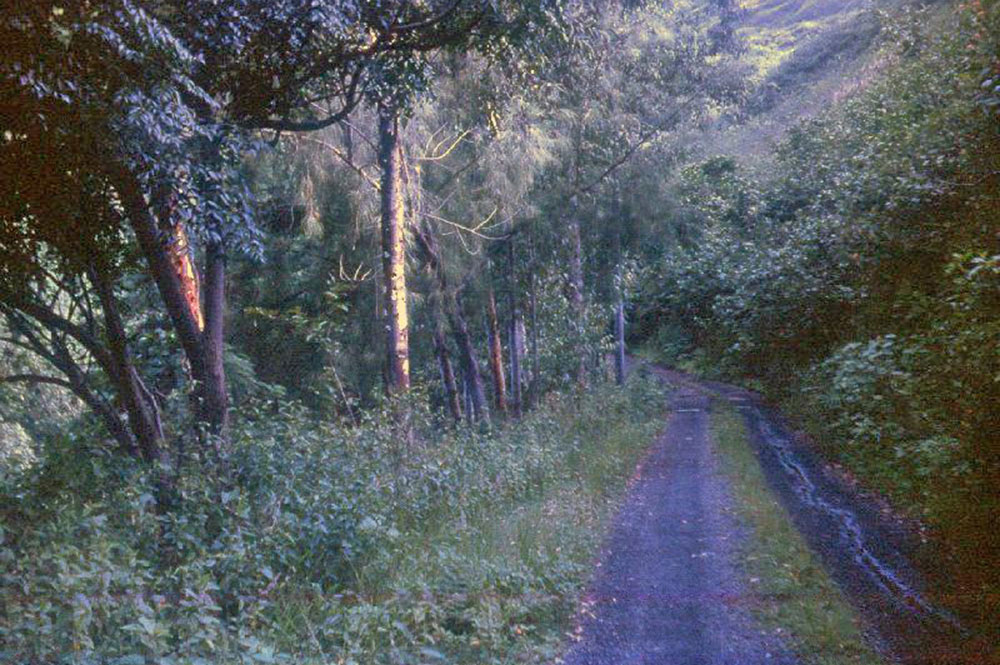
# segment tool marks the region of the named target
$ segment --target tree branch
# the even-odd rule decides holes
[[[12,383],[19,382],[37,384],[49,384],[59,386],[73,391],[73,386],[69,381],[55,377],[33,374],[16,374],[14,375],[0,376],[0,383]]]

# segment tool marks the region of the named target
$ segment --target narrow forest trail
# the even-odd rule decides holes
[[[577,637],[564,660],[567,665],[744,665],[799,662],[779,637],[759,626],[750,612],[755,601],[739,562],[739,547],[747,533],[734,516],[728,478],[721,472],[709,426],[713,398],[725,399],[742,412],[756,453],[771,487],[790,514],[795,525],[862,616],[869,640],[890,660],[911,664],[983,662],[968,653],[970,643],[953,618],[932,605],[922,593],[919,575],[908,563],[913,536],[867,501],[840,485],[818,458],[798,442],[754,393],[724,384],[697,381],[686,375],[654,366],[653,371],[673,385],[666,429],[640,466],[623,507],[614,523],[583,611]]]
[[[590,593],[585,597],[585,618],[578,630],[579,639],[565,658],[566,665],[742,665],[797,662],[776,636],[761,630],[750,614],[752,599],[738,565],[738,543],[745,536],[733,514],[727,479],[722,473],[709,434],[709,396],[702,390],[686,387],[671,394],[669,420],[665,430],[639,468],[624,505],[615,522]]]

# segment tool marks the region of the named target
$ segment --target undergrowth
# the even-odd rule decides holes
[[[269,417],[244,418],[233,460],[236,482],[226,487],[186,470],[173,511],[158,516],[145,473],[95,452],[81,453],[79,442],[49,453],[42,464],[0,488],[0,662],[38,663],[194,665],[212,663],[477,663],[542,662],[555,657],[579,592],[588,575],[603,526],[641,452],[653,438],[662,410],[662,392],[648,379],[637,377],[624,390],[602,386],[583,397],[555,396],[525,419],[485,432],[462,429],[438,432],[429,414],[414,411],[409,442],[399,441],[390,419],[373,416],[354,429],[313,422],[303,412],[286,406]]]

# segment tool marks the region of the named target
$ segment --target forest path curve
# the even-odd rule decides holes
[[[594,581],[584,601],[577,639],[564,660],[567,665],[720,665],[788,664],[797,662],[777,636],[761,629],[750,614],[752,595],[747,588],[748,581],[739,568],[739,543],[746,535],[733,514],[727,478],[722,473],[709,432],[710,400],[706,392],[693,386],[681,386],[670,395],[670,414],[666,428],[638,469],[623,506],[614,523]]]

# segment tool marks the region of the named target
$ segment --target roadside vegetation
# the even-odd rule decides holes
[[[852,481],[889,499],[898,510],[925,523],[939,547],[929,568],[946,603],[995,636],[1000,543],[995,525],[1000,483],[1000,353],[1000,259],[997,231],[1000,226],[1000,117],[997,113],[1000,26],[998,4],[973,2],[958,8],[943,6],[898,11],[882,28],[880,63],[864,84],[823,113],[792,128],[768,160],[746,166],[723,154],[685,168],[675,186],[686,216],[674,220],[697,229],[690,241],[670,250],[647,273],[638,299],[636,336],[660,360],[710,376],[730,378],[763,391],[806,429],[829,459],[840,464]]]
[[[56,453],[3,489],[5,517],[0,535],[0,661],[13,662],[198,664],[203,663],[549,663],[559,652],[609,518],[636,463],[662,424],[662,389],[647,378],[634,377],[623,391],[610,385],[582,398],[552,395],[543,408],[515,424],[482,432],[462,428],[441,432],[427,413],[414,410],[415,441],[404,447],[376,413],[354,430],[317,423],[297,407],[287,407],[266,426],[235,435],[234,472],[241,478],[239,487],[222,486],[192,460],[173,511],[158,515],[151,497],[156,490],[144,468],[105,456],[82,436],[68,435]]]
[[[747,586],[755,603],[753,610],[767,628],[781,635],[804,663],[811,665],[878,665],[882,661],[865,642],[860,627],[859,619],[842,592],[824,570],[822,564],[812,552],[767,483],[751,445],[743,420],[735,410],[715,400],[712,412],[712,436],[721,455],[723,469],[729,479],[737,514],[749,531],[742,553]]]
[[[654,391],[642,382],[624,388],[625,331],[669,363],[758,386],[801,418],[830,457],[941,535],[962,574],[939,585],[983,625],[998,630],[998,535],[1000,270],[1000,10],[996,0],[918,7],[820,0],[617,2],[554,0],[37,0],[9,4],[0,24],[0,364],[0,659],[40,665],[201,665],[219,662],[506,662],[548,658],[620,481],[653,428]],[[706,153],[732,130],[755,147],[736,155]],[[785,137],[773,152],[757,130],[757,121]]]

